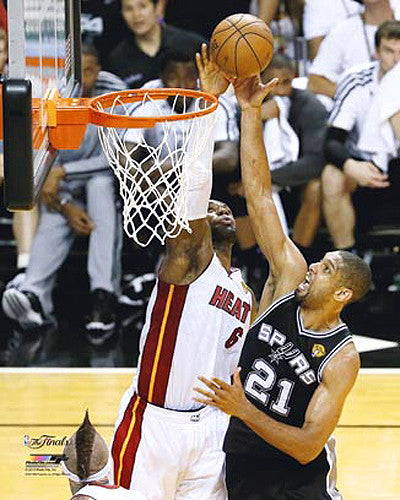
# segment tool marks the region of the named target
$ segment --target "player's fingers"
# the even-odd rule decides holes
[[[196,62],[199,73],[201,73],[203,70],[203,66],[200,53],[196,53]]]
[[[378,179],[374,179],[369,182],[368,187],[377,188],[385,188],[390,186],[390,182],[385,180]]]
[[[214,401],[208,399],[198,398],[196,396],[193,400],[202,404],[209,405],[207,406],[212,406],[216,407],[217,406]]]
[[[241,386],[242,384],[241,385],[240,375],[241,367],[238,367],[235,371],[234,375],[233,376],[234,385],[238,385]]]
[[[208,387],[212,390],[214,390],[214,391],[218,389],[218,387],[215,383],[208,379],[202,376],[199,376],[198,379]]]
[[[266,92],[266,95],[272,91],[276,86],[278,84],[279,80],[278,78],[273,78],[273,79],[268,82],[268,83],[264,85],[264,92]]]
[[[194,387],[194,391],[196,391],[198,393],[211,399],[214,399],[215,397],[215,393],[211,393],[211,392],[205,390],[198,387]]]
[[[212,380],[215,384],[218,387],[216,388],[228,389],[231,387],[230,384],[228,384],[224,381],[218,378],[214,377],[213,376]]]
[[[201,56],[203,65],[207,63],[209,58],[208,57],[208,48],[206,43],[202,43],[201,48]]]

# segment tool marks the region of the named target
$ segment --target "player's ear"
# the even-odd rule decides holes
[[[334,292],[334,300],[341,303],[345,304],[350,302],[353,296],[353,292],[350,288],[340,287],[342,288],[338,289]]]

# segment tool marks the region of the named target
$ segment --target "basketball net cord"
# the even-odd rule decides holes
[[[191,232],[187,215],[188,172],[193,173],[199,164],[199,160],[212,132],[216,113],[176,121],[162,121],[149,129],[122,129],[99,126],[99,138],[104,152],[119,182],[119,191],[123,201],[123,224],[125,232],[140,246],[145,247],[156,237],[163,245],[167,238],[175,238],[184,230]],[[128,105],[116,96],[111,107],[107,109],[107,113],[129,116],[141,116],[150,114],[165,115],[165,101],[154,100],[147,92],[141,101]],[[177,107],[183,115],[190,110],[197,111],[204,109],[208,105],[202,97],[192,98],[177,94],[170,99],[171,114],[177,114]],[[103,108],[99,102],[99,109]]]

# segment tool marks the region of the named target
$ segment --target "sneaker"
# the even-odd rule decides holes
[[[11,287],[4,291],[2,299],[2,307],[7,317],[18,322],[21,327],[25,329],[39,327],[43,325],[46,320],[38,296],[32,292],[26,291],[22,291],[17,288]]]
[[[393,277],[392,285],[391,283],[388,287],[388,291],[391,292],[400,292],[400,273],[396,273]]]
[[[156,275],[153,273],[148,273],[143,275],[131,278],[127,283],[122,289],[122,293],[118,299],[118,302],[121,304],[133,307],[141,307],[145,305],[146,301],[150,295],[156,281]]]
[[[13,288],[20,288],[20,287],[25,280],[26,276],[26,275],[25,271],[20,269],[13,277],[13,278],[9,280],[6,286],[6,289]]]
[[[92,309],[87,319],[85,327],[88,340],[93,345],[99,346],[114,335],[116,327],[116,315],[115,310],[116,300],[114,294],[102,289],[95,289],[91,294],[91,299]]]

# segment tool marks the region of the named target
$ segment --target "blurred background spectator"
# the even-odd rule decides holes
[[[310,60],[313,60],[317,54],[321,43],[326,36],[337,25],[348,18],[363,12],[363,8],[360,2],[353,0],[339,0],[335,1],[329,0],[305,0],[303,16],[303,26],[304,36],[308,44],[308,55]]]
[[[355,251],[355,228],[356,218],[351,196],[352,192],[359,186],[371,188],[389,188],[389,181],[387,173],[378,168],[371,160],[371,153],[360,150],[357,146],[358,139],[365,125],[369,109],[372,105],[382,77],[400,61],[400,21],[388,21],[381,25],[375,35],[375,45],[377,60],[356,71],[351,71],[344,77],[339,86],[335,98],[335,104],[329,119],[329,126],[325,146],[326,156],[329,163],[323,172],[323,187],[325,218],[335,248]],[[389,94],[387,98],[392,99]]]
[[[147,81],[160,77],[160,71],[164,66],[168,58],[168,54],[179,50],[191,54],[199,50],[204,39],[195,33],[168,25],[159,23],[158,10],[159,4],[158,0],[122,0],[122,16],[128,28],[129,32],[110,54],[107,64],[107,69],[122,78],[130,88],[139,88]]]
[[[322,42],[311,66],[308,85],[309,90],[317,94],[322,94],[331,98],[335,96],[338,81],[343,73],[355,65],[370,62],[375,59],[375,53],[374,36],[379,25],[388,20],[395,19],[400,19],[400,0],[364,0],[365,9],[363,13],[352,16],[336,25],[329,33]]]

